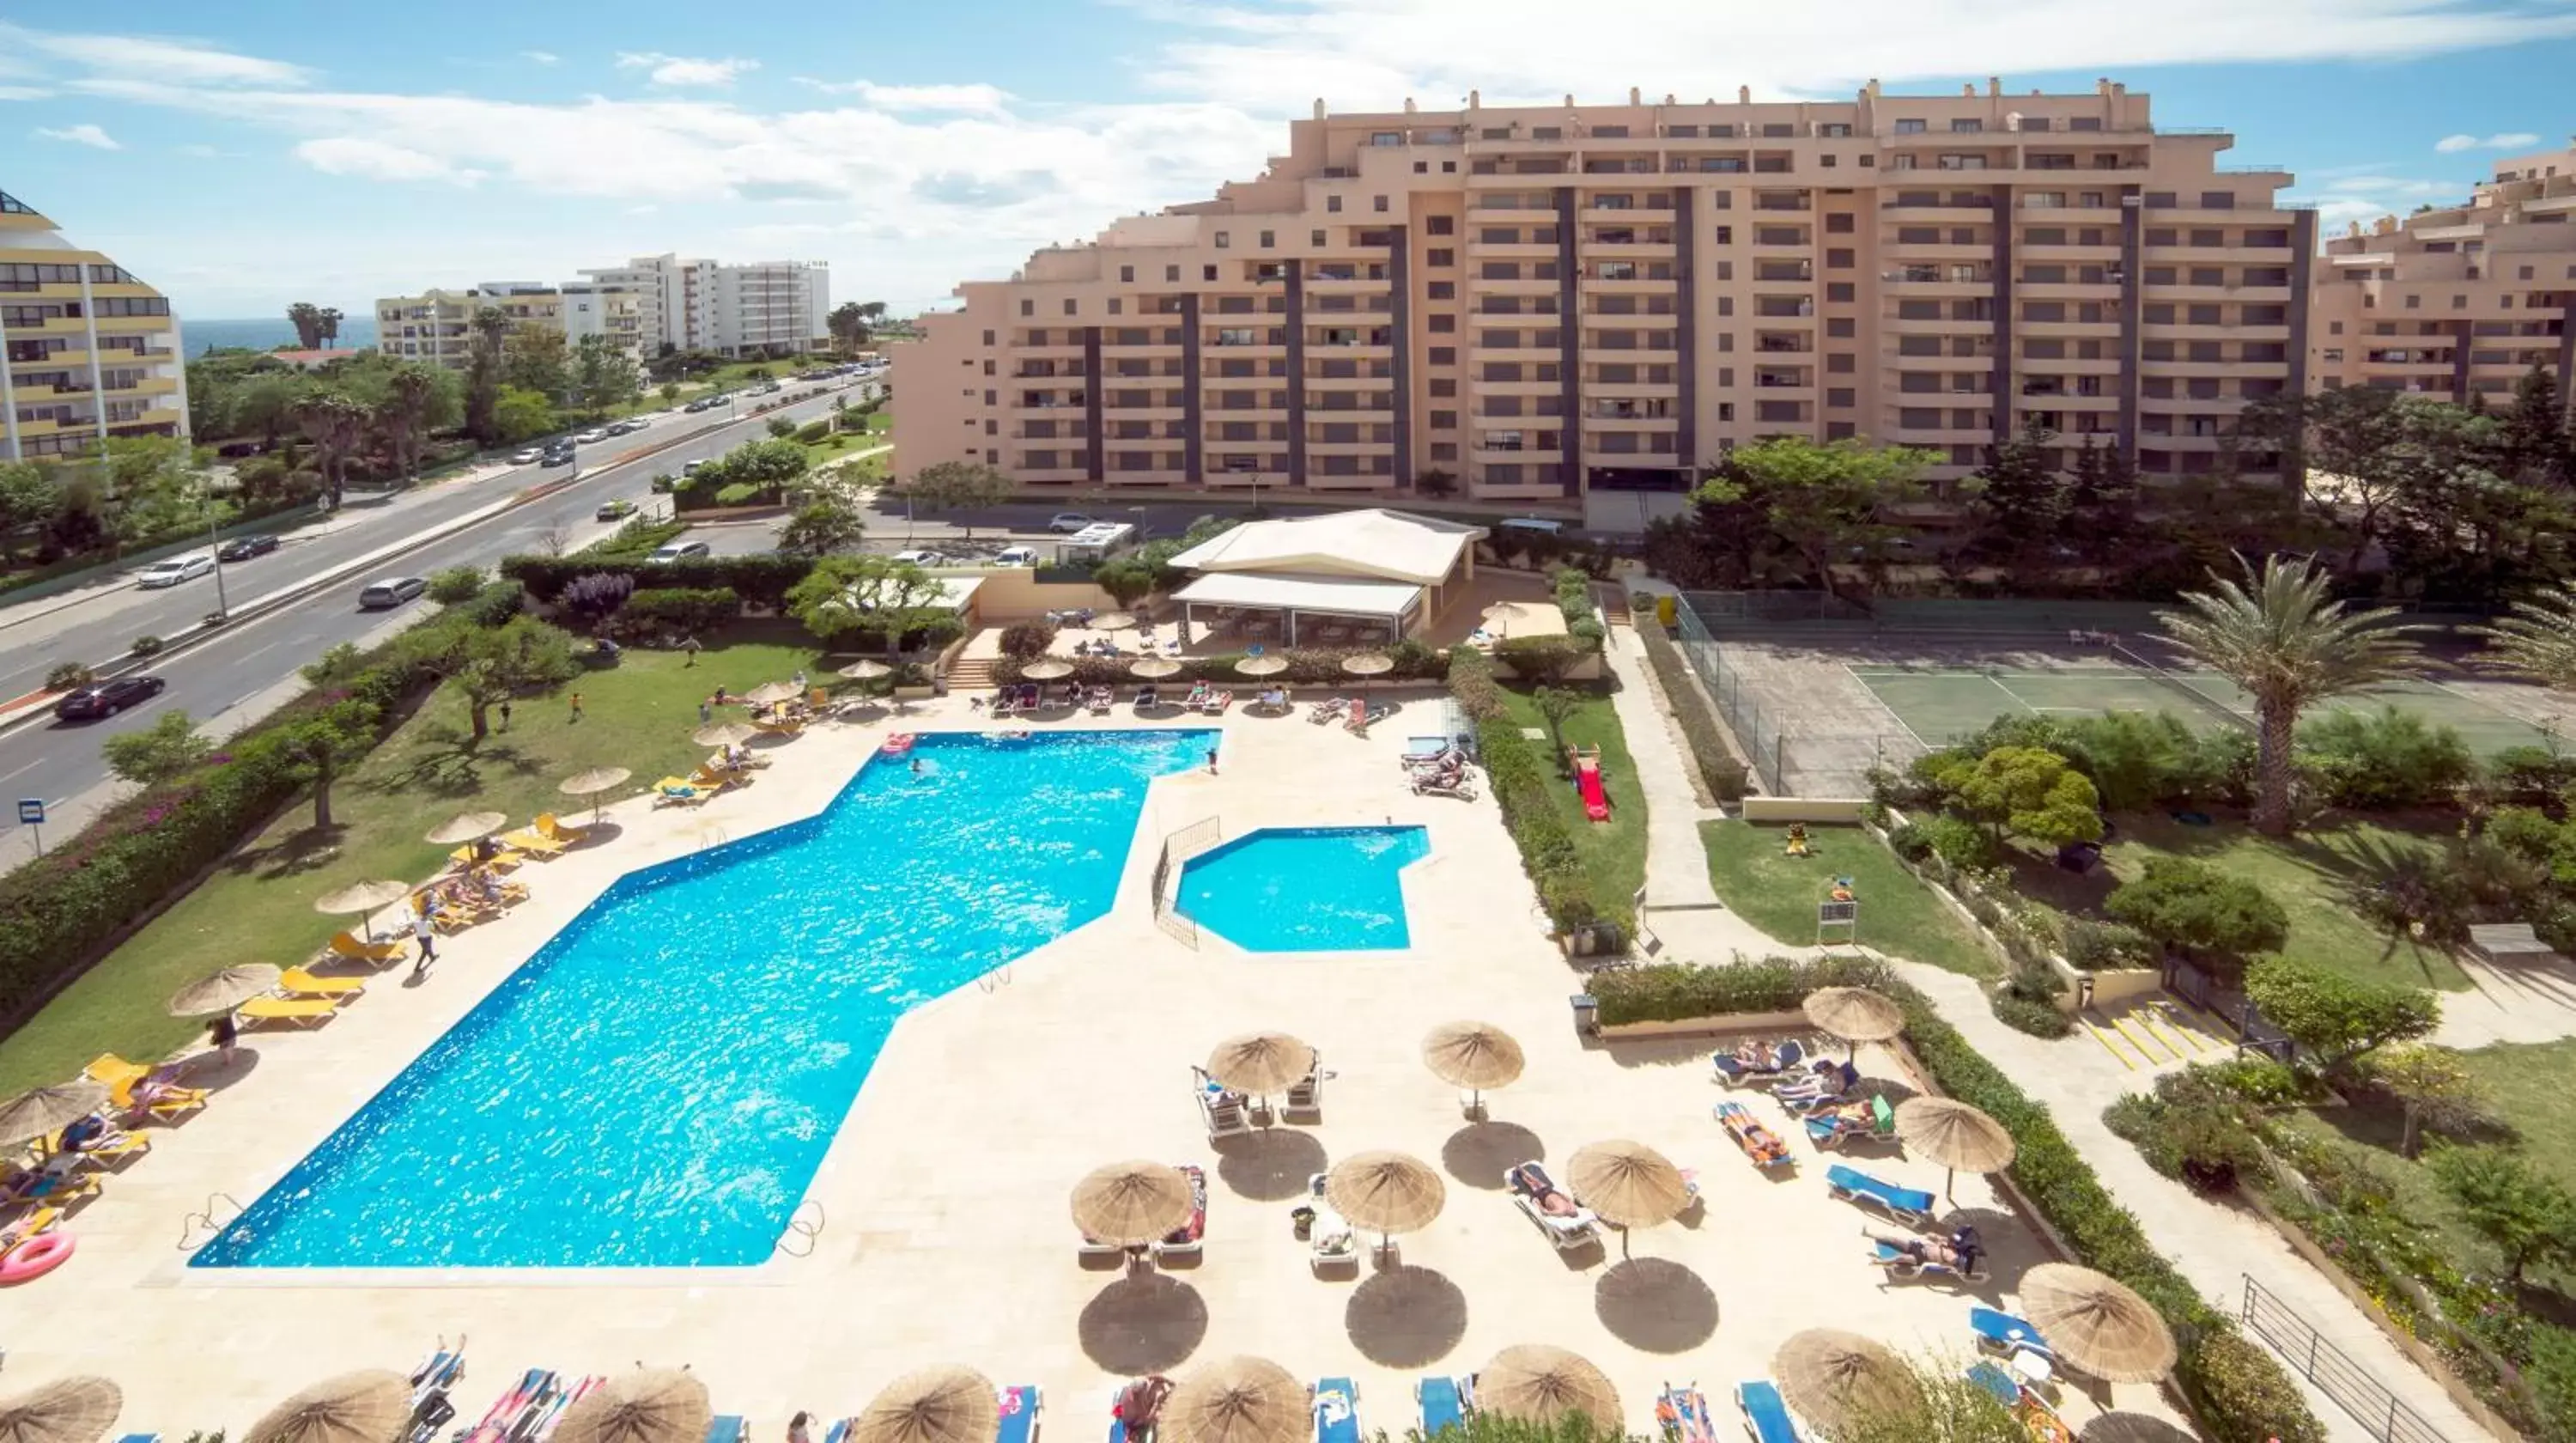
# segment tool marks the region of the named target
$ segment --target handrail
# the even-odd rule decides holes
[[[2330,1399],[2384,1443],[2449,1443],[2438,1430],[2379,1382],[2371,1370],[2343,1353],[2282,1301],[2247,1274],[2243,1276],[2242,1321]]]
[[[211,1241],[213,1234],[220,1232],[222,1225],[217,1223],[214,1216],[219,1202],[230,1206],[233,1217],[237,1218],[244,1210],[241,1204],[229,1193],[217,1191],[210,1194],[203,1209],[182,1216],[181,1232],[177,1247],[181,1252],[191,1251],[203,1243],[190,1241],[197,1227],[202,1224],[210,1235],[204,1241]]]
[[[803,1201],[793,1213],[781,1234],[774,1244],[774,1250],[799,1258],[811,1256],[819,1246],[819,1236],[827,1221],[825,1211],[818,1200],[809,1197]],[[801,1238],[805,1242],[802,1250],[789,1246],[789,1238]],[[813,1215],[810,1222],[805,1219],[809,1209]]]

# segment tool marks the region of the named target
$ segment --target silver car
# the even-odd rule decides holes
[[[138,573],[137,584],[146,589],[169,587],[211,573],[215,567],[214,558],[202,553],[170,558],[151,564]]]

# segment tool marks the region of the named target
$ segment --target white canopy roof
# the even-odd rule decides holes
[[[1389,509],[1363,509],[1245,523],[1180,554],[1170,562],[1175,567],[1203,572],[1290,572],[1316,576],[1360,576],[1433,585],[1446,577],[1465,548],[1488,534],[1483,528]]]
[[[1405,583],[1318,576],[1276,574],[1214,573],[1200,576],[1173,594],[1173,599],[1186,603],[1279,610],[1293,610],[1400,619],[1421,593],[1421,587]]]

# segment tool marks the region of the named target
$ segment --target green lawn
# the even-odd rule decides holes
[[[1807,826],[1813,856],[1787,856],[1785,826],[1718,819],[1701,824],[1713,888],[1725,904],[1777,942],[1804,947],[1817,943],[1816,905],[1826,899],[1836,877],[1849,877],[1859,906],[1859,941],[1894,956],[1981,978],[2001,976],[2002,968],[1966,926],[1883,846],[1859,826]]]
[[[442,690],[333,790],[334,827],[325,833],[310,828],[311,808],[300,806],[235,854],[210,878],[61,994],[0,1046],[0,1096],[70,1077],[102,1051],[142,1060],[163,1057],[203,1030],[203,1022],[168,1017],[163,1003],[181,985],[227,964],[250,962],[291,965],[305,960],[347,921],[313,912],[313,899],[345,883],[374,878],[423,879],[440,870],[446,848],[424,842],[420,835],[452,815],[474,810],[502,810],[515,827],[550,809],[576,820],[581,804],[556,792],[557,782],[585,766],[614,765],[633,769],[635,790],[670,772],[686,772],[709,750],[689,742],[699,700],[721,683],[734,693],[794,672],[827,675],[811,646],[762,641],[710,649],[689,669],[680,654],[629,649],[616,667],[590,672],[554,695],[520,700],[511,731],[471,743],[466,709],[452,691]],[[572,723],[565,694],[579,690],[586,717]]]
[[[1554,790],[1560,810],[1570,825],[1599,899],[1623,917],[1645,878],[1647,802],[1637,776],[1609,693],[1574,687],[1585,699],[1580,709],[1565,720],[1563,731],[1567,745],[1600,749],[1604,791],[1611,805],[1611,820],[1596,823],[1590,819],[1572,779]],[[1529,691],[1507,687],[1504,693],[1512,724],[1545,731],[1546,723]],[[1542,740],[1535,744],[1545,751],[1552,743]]]
[[[2073,916],[2101,916],[2101,902],[2116,885],[2141,875],[2146,861],[2156,856],[2185,857],[2256,882],[2283,907],[2290,920],[2288,955],[2323,963],[2359,980],[2453,989],[2468,986],[2465,974],[2441,951],[2395,940],[2362,920],[2351,904],[2351,892],[2394,855],[2433,850],[2456,828],[2456,821],[2353,820],[2312,828],[2285,840],[2263,837],[2238,820],[2223,818],[2211,826],[2187,826],[2162,814],[2121,815],[2105,854],[2107,867],[2081,877],[2054,866],[2050,859],[2017,849],[2011,854],[2016,886],[2023,895]]]

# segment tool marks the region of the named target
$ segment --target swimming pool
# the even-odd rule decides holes
[[[1419,826],[1258,829],[1186,862],[1179,887],[1178,909],[1190,919],[1250,952],[1277,952],[1401,949],[1411,944],[1399,877],[1402,868],[1428,855],[1427,831]]]
[[[767,1259],[893,1025],[902,1013],[1107,912],[1152,778],[1204,764],[1211,730],[1045,732],[1024,741],[925,733],[914,750],[923,765],[869,764],[818,817],[624,877],[190,1260],[193,1267],[743,1266]],[[477,965],[468,948],[440,964],[458,974]]]

